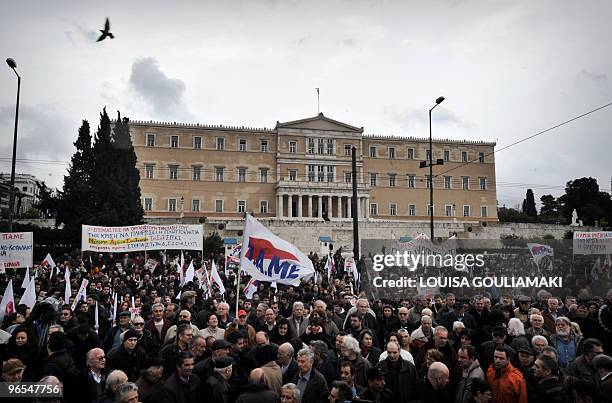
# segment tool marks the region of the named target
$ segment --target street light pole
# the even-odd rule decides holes
[[[15,190],[14,186],[15,180],[16,153],[17,145],[18,120],[20,97],[20,89],[21,79],[20,75],[16,71],[17,64],[13,59],[9,58],[6,61],[6,62],[10,68],[14,71],[18,79],[17,91],[16,108],[14,130],[14,134],[12,156],[12,165],[10,185],[9,211],[8,228],[8,232],[12,232],[12,228],[14,212]]]
[[[428,163],[429,167],[429,177],[430,199],[430,207],[429,211],[430,215],[430,238],[433,243],[434,236],[434,215],[433,192],[433,163],[432,134],[432,120],[431,118],[433,109],[446,99],[442,96],[436,99],[436,103],[429,111],[429,159]]]

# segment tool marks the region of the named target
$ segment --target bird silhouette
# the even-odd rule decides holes
[[[98,30],[103,33],[102,34],[97,40],[97,42],[99,42],[105,39],[108,37],[112,39],[114,39],[114,35],[110,32],[110,25],[109,20],[110,19],[106,18],[105,27],[104,25],[104,30]]]

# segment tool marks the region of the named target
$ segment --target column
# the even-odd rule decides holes
[[[332,197],[334,196],[329,195],[327,196],[328,200],[328,209],[327,207],[328,213],[328,218],[331,220],[333,218]]]
[[[370,216],[369,203],[369,199],[367,196],[365,199],[364,197],[365,207],[365,217],[367,220]]]
[[[308,195],[308,217],[311,218],[312,218],[313,214],[312,213],[312,195]]]
[[[293,196],[290,193],[288,196],[288,217],[291,219],[293,216],[292,199]]]
[[[352,217],[352,199],[351,197],[347,197],[347,218],[351,219]]]
[[[317,196],[318,200],[318,218],[322,218],[322,196],[320,195]]]
[[[283,196],[282,194],[278,194],[277,197],[277,218],[282,218],[283,214]]]
[[[303,196],[304,195],[300,194],[298,196],[298,218],[302,218],[303,214],[302,213],[302,202]]]

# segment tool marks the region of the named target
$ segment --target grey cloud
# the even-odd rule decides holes
[[[356,40],[352,38],[349,38],[345,39],[340,42],[341,44],[342,45],[348,47],[354,47],[356,44]]]
[[[130,87],[146,102],[152,107],[157,118],[168,120],[181,119],[192,120],[192,115],[188,112],[183,100],[183,96],[186,88],[184,82],[179,79],[168,77],[165,73],[160,70],[157,60],[151,57],[138,59],[133,63],[131,74],[129,81]]]
[[[92,43],[96,41],[100,33],[96,30],[86,29],[78,23],[74,21],[68,20],[64,20],[72,26],[73,30],[65,31],[65,34],[67,38],[72,44],[76,46],[78,42],[78,39],[84,40],[85,42]]]
[[[384,107],[384,113],[387,115],[401,127],[405,129],[409,129],[417,127],[422,127],[428,124],[428,113],[427,109],[405,108],[401,108],[396,105],[389,105]],[[435,112],[435,115],[436,122],[452,126],[456,126],[465,129],[473,129],[475,125],[472,123],[467,121],[452,111],[439,106]]]
[[[578,73],[577,77],[579,81],[583,80],[587,80],[597,82],[606,82],[607,80],[607,75],[604,73],[597,73],[589,71],[585,69],[583,69]]]

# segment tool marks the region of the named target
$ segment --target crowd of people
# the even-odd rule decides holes
[[[54,269],[35,268],[37,302],[31,309],[19,303],[4,319],[0,336],[3,382],[35,382],[62,386],[63,398],[32,398],[36,401],[153,403],[192,402],[238,403],[397,402],[452,403],[595,402],[612,402],[612,289],[603,297],[567,294],[566,290],[536,290],[528,294],[475,295],[469,298],[449,292],[433,296],[419,295],[389,300],[371,300],[361,296],[351,276],[337,269],[329,282],[324,273],[297,287],[261,284],[248,300],[242,291],[246,278],[236,285],[236,275],[218,265],[226,290],[224,295],[200,287],[197,281],[181,285],[173,263],[151,265],[139,253],[131,256],[95,255],[90,261],[66,259]],[[24,271],[8,269],[0,278],[0,290],[4,290],[10,278],[16,286],[24,276]],[[65,271],[69,269],[72,293],[68,301],[64,301]],[[76,298],[82,279],[89,280],[85,299]],[[193,256],[195,267],[202,267],[202,256]],[[14,398],[23,403],[28,398]]]

